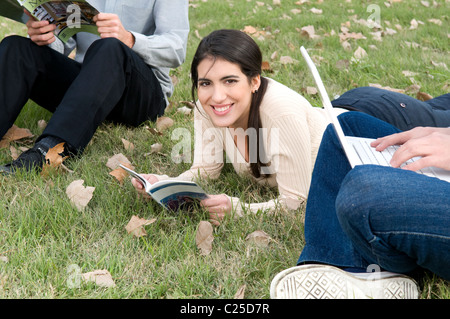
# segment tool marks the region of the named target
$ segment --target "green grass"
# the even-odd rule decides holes
[[[130,159],[138,171],[175,176],[189,167],[189,163],[174,164],[169,154],[178,140],[171,140],[171,133],[178,126],[193,130],[192,118],[175,112],[181,101],[190,100],[190,61],[200,40],[197,35],[204,36],[218,28],[244,29],[247,25],[266,32],[266,37],[256,39],[272,69],[267,75],[300,92],[307,86],[313,86],[313,81],[298,49],[301,44],[310,49],[310,54],[323,57],[319,69],[331,97],[352,88],[376,83],[404,90],[413,83],[401,73],[406,70],[418,73],[414,78],[422,91],[434,96],[449,92],[449,69],[432,65],[431,61],[450,66],[448,40],[449,28],[448,1],[440,0],[437,8],[426,8],[418,1],[403,1],[386,8],[385,1],[376,1],[380,8],[380,20],[383,29],[399,24],[403,27],[396,34],[383,37],[381,42],[372,39],[372,30],[353,21],[352,16],[365,20],[371,15],[367,11],[368,1],[315,1],[299,6],[292,0],[281,0],[281,7],[268,0],[261,0],[264,6],[257,5],[255,1],[210,0],[189,2],[197,6],[190,9],[191,30],[186,63],[172,72],[178,79],[171,107],[165,114],[175,120],[175,125],[161,136],[152,135],[144,126],[132,129],[117,125],[105,124],[100,127],[81,159],[66,162],[73,173],[59,173],[46,178],[33,174],[0,178],[0,255],[8,258],[7,262],[0,260],[0,298],[232,298],[241,286],[246,285],[245,298],[269,298],[269,285],[275,273],[294,265],[304,244],[303,229],[304,208],[291,212],[280,211],[270,215],[262,213],[237,219],[228,219],[214,229],[213,251],[207,256],[200,255],[195,243],[196,228],[199,222],[208,218],[202,210],[181,214],[169,214],[152,203],[138,198],[130,183],[119,184],[110,175],[105,163],[113,154],[122,153]],[[223,193],[259,201],[278,196],[275,190],[252,185],[249,180],[237,176],[228,163],[219,181],[202,181],[202,186],[210,193]],[[67,283],[72,277],[71,264],[82,273],[107,268],[117,285],[113,288],[102,288],[90,283],[82,283],[75,289]],[[93,198],[84,212],[76,211],[65,194],[66,187],[75,179],[84,179],[84,185],[95,187]],[[50,118],[50,114],[29,101],[17,121],[16,125],[28,128],[37,136],[41,133],[36,121]],[[430,274],[422,282],[422,298],[445,299],[450,297],[450,283]],[[135,238],[127,234],[125,227],[133,214],[147,219],[156,218],[156,222],[146,227],[147,237]],[[365,40],[349,40],[353,51],[344,51],[338,37],[341,25],[350,20],[350,32],[360,32],[366,36]],[[246,242],[246,236],[256,230],[264,230],[273,239],[267,248],[255,247]],[[358,45],[366,50],[369,57],[342,70],[335,67],[338,60],[350,60]],[[23,26],[0,17],[0,38],[13,33],[25,35],[26,31]],[[309,40],[300,36],[299,29],[308,25],[314,25],[318,39]],[[143,155],[150,151],[150,146],[158,142],[163,144],[162,154]],[[134,151],[125,150],[120,138],[132,141],[136,147]],[[0,163],[10,162],[9,150],[1,149]],[[282,65],[280,56],[290,56],[297,61],[293,64]],[[408,30],[412,19],[424,21],[416,30]],[[314,105],[320,105],[318,96],[305,96]],[[429,22],[430,18],[441,19],[442,27]],[[309,11],[312,7],[324,10],[320,16]],[[417,43],[419,48],[409,48],[405,41]],[[290,11],[295,8],[303,10],[299,15]],[[269,57],[276,51],[278,56],[273,60]]]

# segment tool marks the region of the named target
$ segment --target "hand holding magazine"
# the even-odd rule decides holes
[[[93,19],[99,12],[97,9],[92,6],[85,0],[66,1],[52,0],[16,0],[19,4],[29,12],[34,17],[39,21],[46,20],[56,25],[55,34],[64,44],[74,35],[79,32],[87,32],[95,34],[98,34],[97,27]],[[4,8],[0,7],[5,12],[0,12],[0,14],[5,15],[9,12],[6,7]],[[11,8],[14,7],[9,1]],[[8,2],[4,4],[8,6]],[[23,23],[27,21],[19,21]]]
[[[154,200],[167,209],[175,211],[182,208],[187,204],[207,198],[208,196],[201,187],[200,187],[193,181],[165,180],[159,181],[153,184],[149,183],[144,177],[132,170],[122,165],[119,166],[125,170],[142,184],[147,194],[149,194]]]

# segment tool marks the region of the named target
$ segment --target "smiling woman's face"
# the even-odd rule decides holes
[[[210,117],[215,125],[219,127],[242,128],[247,129],[252,93],[259,88],[260,82],[260,77],[255,77],[249,81],[247,77],[241,70],[238,64],[232,63],[221,58],[214,59],[209,56],[200,62],[198,66],[198,83],[197,88],[198,94],[198,98],[205,111]]]

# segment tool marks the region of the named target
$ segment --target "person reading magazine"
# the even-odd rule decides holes
[[[27,23],[28,37],[12,36],[4,38],[0,46],[0,138],[6,134],[29,99],[53,113],[46,127],[32,148],[24,152],[14,161],[0,167],[1,173],[13,173],[20,169],[29,171],[42,168],[47,150],[64,142],[64,155],[81,155],[99,125],[106,120],[136,127],[146,120],[154,120],[164,112],[173,91],[173,85],[169,76],[169,70],[178,66],[184,62],[189,31],[188,0],[113,1],[91,0],[90,4],[100,12],[94,19],[99,35],[88,33],[78,33],[65,44],[54,36],[55,25],[45,21],[38,21],[30,17]],[[67,57],[75,48],[76,52],[75,60]]]

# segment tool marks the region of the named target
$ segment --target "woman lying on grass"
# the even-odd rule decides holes
[[[267,183],[274,187],[278,187],[279,197],[268,202],[256,203],[243,203],[240,199],[223,194],[211,195],[200,203],[209,211],[212,220],[219,221],[227,214],[233,212],[240,216],[246,211],[273,210],[277,207],[297,209],[307,197],[313,167],[322,135],[327,125],[326,115],[322,109],[312,107],[308,101],[297,93],[274,80],[261,76],[262,55],[258,46],[251,37],[238,30],[219,30],[213,32],[203,39],[198,47],[191,66],[192,94],[194,99],[197,92],[198,100],[194,115],[195,123],[194,163],[189,170],[180,175],[175,179],[192,180],[199,177],[215,179],[219,178],[224,162],[223,158],[224,152],[238,174],[252,176],[256,182]],[[152,182],[170,177],[144,174],[145,178]],[[133,179],[133,186],[143,194],[142,186]]]

